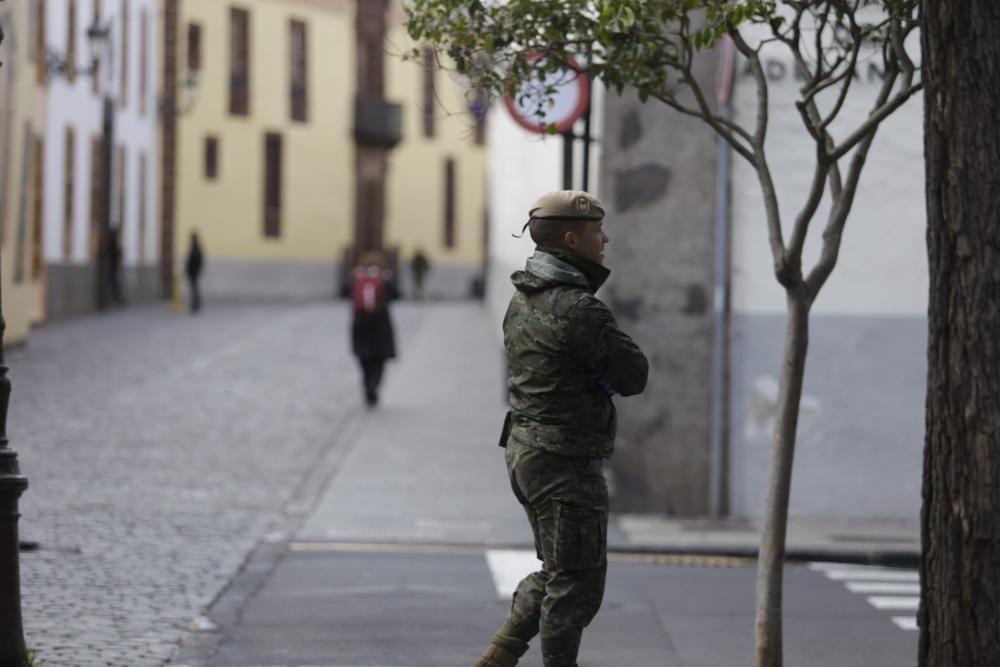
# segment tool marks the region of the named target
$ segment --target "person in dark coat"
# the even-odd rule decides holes
[[[189,248],[185,264],[185,272],[189,286],[190,300],[190,309],[192,313],[196,313],[200,310],[201,302],[198,281],[204,265],[204,256],[197,232],[191,232]]]
[[[424,300],[424,281],[430,267],[429,261],[422,251],[418,248],[411,262],[411,268],[414,284],[414,295],[417,300]]]
[[[383,375],[385,362],[396,357],[394,329],[388,306],[389,302],[400,296],[392,271],[387,269],[384,254],[372,251],[364,254],[351,275],[347,290],[351,297],[353,306],[352,333],[352,351],[357,358],[362,371],[365,403],[370,407],[377,405],[379,398],[379,389]]]

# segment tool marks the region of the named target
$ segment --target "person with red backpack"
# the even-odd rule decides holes
[[[388,307],[389,301],[399,298],[392,271],[387,269],[384,255],[376,250],[363,254],[351,275],[347,290],[352,302],[352,351],[358,359],[362,372],[365,404],[372,408],[378,403],[380,386],[386,361],[396,357],[394,330]]]

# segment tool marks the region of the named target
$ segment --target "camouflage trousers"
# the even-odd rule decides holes
[[[603,599],[607,562],[608,492],[600,458],[575,458],[562,456],[516,442],[512,437],[507,443],[506,454],[507,467],[514,494],[525,509],[534,535],[536,552],[544,567],[522,580],[515,591],[508,618],[499,633],[527,641],[540,634],[544,667],[571,667],[575,665],[583,630],[597,614]]]

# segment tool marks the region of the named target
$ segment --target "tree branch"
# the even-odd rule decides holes
[[[866,120],[838,146],[829,152],[831,159],[838,160],[849,152],[883,121],[904,103],[914,94],[923,89],[923,81],[912,83],[915,68],[911,60],[907,57],[902,61],[904,69],[900,73],[899,65],[896,61],[895,48],[893,48],[894,56],[886,59],[886,77],[884,81],[877,100]],[[889,99],[896,82],[898,74],[902,74],[903,79],[901,89]]]
[[[682,104],[673,97],[661,92],[652,97],[683,114],[701,119],[709,124],[717,134],[725,140],[745,159],[751,164],[755,164],[755,158],[752,148],[748,148],[741,138],[752,144],[751,138],[744,128],[720,116],[711,113],[707,115],[700,109],[693,109]]]
[[[768,122],[768,84],[760,60],[759,53],[748,45],[736,27],[730,25],[728,32],[739,52],[748,58],[757,87],[758,102],[757,106],[756,127],[752,141],[754,158],[751,162],[756,170],[762,190],[766,212],[770,244],[776,279],[786,288],[792,285],[781,224],[780,209],[764,146]]]

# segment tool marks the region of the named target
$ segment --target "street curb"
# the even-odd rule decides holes
[[[870,550],[823,549],[819,548],[786,548],[785,563],[827,562],[840,563],[847,565],[863,565],[913,569],[920,568],[920,554],[916,552],[891,551],[874,549]],[[751,547],[708,546],[686,547],[640,545],[610,546],[609,553],[644,555],[661,555],[723,557],[756,560],[758,556],[758,549]]]
[[[535,546],[525,543],[485,543],[394,541],[378,541],[362,542],[346,540],[303,540],[292,540],[289,544],[299,545],[302,552],[351,550],[436,552],[441,551],[453,551],[472,552],[492,550],[533,550]],[[822,562],[913,569],[920,568],[920,553],[876,549],[862,550],[803,548],[786,548],[785,563],[795,563]],[[608,550],[609,556],[634,556],[700,558],[712,559],[723,558],[756,561],[758,557],[758,549],[753,547],[731,546],[670,546],[648,545],[611,545]]]

